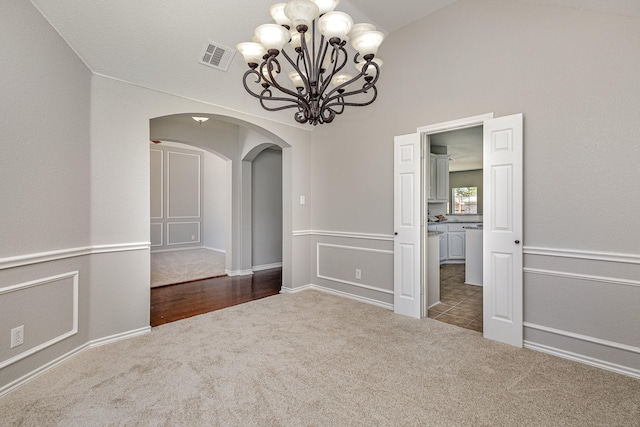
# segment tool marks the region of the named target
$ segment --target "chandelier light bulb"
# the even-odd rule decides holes
[[[294,86],[294,87],[299,88],[304,88],[304,81],[298,72],[294,71],[293,71],[288,74],[288,75]]]
[[[347,13],[336,11],[331,11],[321,16],[318,21],[318,29],[323,36],[329,40],[335,39],[344,40],[351,29],[353,22],[352,18]]]
[[[284,10],[286,3],[278,3],[273,5],[270,9],[270,13],[276,24],[284,26],[291,27],[291,20],[285,15]]]
[[[318,6],[319,10],[319,14],[321,15],[334,10],[340,2],[340,0],[313,0],[314,3]]]
[[[359,23],[353,25],[348,35],[349,38],[352,39],[356,38],[356,37],[364,32],[371,31],[376,31],[376,27],[372,24],[366,23]]]
[[[275,24],[263,24],[256,28],[255,35],[259,41],[267,51],[278,50],[276,51],[281,51],[284,45],[289,42],[290,38],[289,31],[283,26]]]
[[[320,15],[319,7],[313,1],[307,0],[290,0],[285,6],[284,11],[285,15],[289,18],[292,23],[292,27],[299,31],[301,30],[306,31],[312,26],[312,22]]]
[[[378,31],[367,31],[360,34],[352,39],[352,45],[359,53],[364,59],[371,54],[371,58],[377,54],[377,50],[384,38],[384,34]]]
[[[245,42],[239,43],[236,47],[243,56],[247,64],[251,67],[252,63],[256,66],[262,62],[263,58],[267,52],[265,48],[262,44],[254,42]]]

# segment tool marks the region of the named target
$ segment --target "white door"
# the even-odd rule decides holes
[[[523,159],[523,114],[518,114],[484,121],[483,146],[484,217],[483,240],[483,303],[484,337],[520,347],[523,343],[523,279],[522,275],[523,187],[522,169]]]
[[[421,197],[421,168],[420,133],[395,136],[394,145],[394,218],[395,235],[394,244],[394,312],[417,318],[421,318],[421,265],[420,261],[421,253],[421,211],[420,207]]]

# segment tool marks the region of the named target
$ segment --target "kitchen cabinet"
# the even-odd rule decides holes
[[[447,155],[440,155],[430,154],[429,161],[430,168],[429,195],[428,201],[432,203],[444,203],[448,202],[449,196],[449,159]]]
[[[464,231],[460,232],[447,232],[447,240],[448,248],[447,259],[452,260],[465,260],[465,232]]]

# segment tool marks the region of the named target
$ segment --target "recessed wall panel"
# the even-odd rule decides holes
[[[200,218],[200,192],[201,174],[200,167],[201,157],[197,155],[168,151],[167,190],[167,209],[169,218]]]
[[[163,195],[164,191],[163,186],[163,150],[150,149],[150,213],[151,219],[163,219]]]
[[[0,312],[0,324],[4,330],[2,332],[4,338],[0,342],[0,369],[77,333],[78,329],[78,271],[67,273],[18,284],[0,289],[0,304],[3,308]],[[10,349],[10,330],[23,325],[24,335],[24,343]]]
[[[200,222],[176,222],[167,224],[167,244],[170,245],[186,244],[191,243],[200,243]]]

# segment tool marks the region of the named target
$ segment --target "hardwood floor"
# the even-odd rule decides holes
[[[258,271],[249,276],[220,277],[161,287],[151,289],[151,312],[150,320],[151,326],[156,326],[224,308],[277,294],[280,292],[282,281],[282,268]]]

